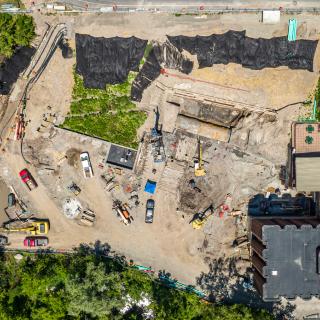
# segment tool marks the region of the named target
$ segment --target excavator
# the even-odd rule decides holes
[[[19,221],[19,224],[15,223],[18,221],[11,221],[4,223],[2,228],[0,228],[0,231],[5,232],[26,232],[31,234],[32,235],[44,235],[48,233],[49,229],[49,222],[44,220],[29,220],[27,221]]]
[[[201,212],[195,214],[193,218],[193,219],[189,222],[192,223],[192,227],[195,229],[201,229],[210,216],[214,214],[214,207],[212,203],[208,208]]]
[[[206,172],[204,168],[203,167],[202,150],[202,145],[198,136],[198,159],[194,160],[194,168],[195,176],[198,177],[205,176],[206,174]]]

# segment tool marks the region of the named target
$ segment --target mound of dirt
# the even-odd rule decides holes
[[[313,60],[318,41],[306,40],[298,40],[293,42],[289,42],[286,37],[276,37],[269,39],[247,37],[245,31],[230,31],[223,34],[213,34],[210,36],[198,36],[193,37],[183,36],[168,36],[169,41],[181,51],[185,50],[194,55],[196,55],[199,63],[199,68],[210,67],[215,64],[221,64],[236,63],[248,68],[259,70],[264,68],[271,67],[287,66],[291,69],[305,69],[313,72]]]
[[[81,151],[77,149],[73,148],[66,150],[66,157],[68,161],[68,165],[76,167],[76,164],[79,162],[80,156]]]
[[[83,76],[85,88],[94,88],[105,89],[106,84],[112,84],[123,83],[127,78],[130,71],[138,71],[140,62],[143,57],[147,41],[134,37],[127,38],[115,37],[110,38],[98,37],[93,37],[89,35],[76,34],[75,38],[76,42],[76,57],[77,61],[76,68],[76,72]]]

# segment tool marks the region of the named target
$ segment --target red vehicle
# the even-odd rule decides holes
[[[30,191],[38,186],[36,182],[32,176],[28,169],[22,169],[19,174],[22,180],[26,185]]]
[[[47,237],[26,237],[24,240],[24,246],[27,247],[32,247],[47,246],[49,242]]]

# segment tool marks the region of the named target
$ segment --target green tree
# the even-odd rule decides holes
[[[119,274],[114,272],[106,273],[105,267],[103,263],[96,265],[92,262],[89,262],[86,267],[85,276],[81,277],[77,274],[67,279],[66,286],[66,294],[68,301],[68,313],[73,316],[88,315],[100,319],[107,319],[120,308],[123,306],[122,295],[122,288]]]
[[[8,58],[13,54],[16,47],[19,46],[29,46],[31,42],[35,35],[35,28],[33,18],[30,16],[18,14],[14,15],[6,13],[0,13],[0,55],[4,56]]]
[[[165,287],[148,275],[133,269],[129,269],[121,258],[111,259],[94,254],[88,246],[81,246],[73,255],[52,254],[48,255],[25,255],[23,261],[17,262],[11,253],[0,256],[0,320],[80,320],[84,319],[107,320],[143,319],[143,313],[147,310],[131,302],[131,308],[124,315],[120,312],[129,296],[135,301],[139,301],[142,296],[147,296],[151,303],[147,308],[153,312],[154,319],[161,320],[212,320],[269,320],[273,319],[271,315],[265,311],[257,311],[242,305],[216,305],[203,302],[196,295]]]

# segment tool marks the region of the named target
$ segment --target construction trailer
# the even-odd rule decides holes
[[[114,144],[111,144],[110,148],[107,153],[106,158],[106,164],[109,164],[118,167],[126,169],[133,170],[135,162],[137,155],[137,150],[136,150],[118,145]]]
[[[288,299],[294,299],[298,297],[305,299],[320,295],[320,220],[312,218],[280,219],[257,219],[253,218],[251,222],[251,259],[254,270],[253,281],[256,288],[265,302],[279,301],[282,296]]]

